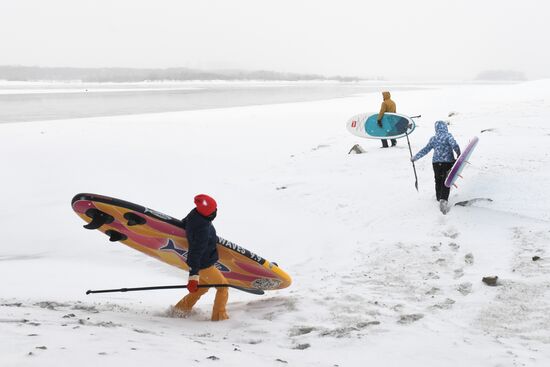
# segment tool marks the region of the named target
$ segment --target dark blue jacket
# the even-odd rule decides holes
[[[189,246],[187,258],[187,263],[189,267],[189,276],[198,275],[199,270],[207,268],[215,264],[219,258],[216,246],[218,242],[218,238],[215,229],[210,220],[198,213],[194,208],[182,221],[187,234],[187,238]]]

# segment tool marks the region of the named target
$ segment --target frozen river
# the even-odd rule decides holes
[[[151,113],[204,109],[224,108],[240,106],[297,102],[347,97],[352,95],[379,91],[388,86],[380,83],[298,82],[293,83],[277,82],[209,82],[181,83],[95,84],[73,83],[5,83],[0,85],[0,123],[38,121],[47,120]],[[374,111],[379,106],[378,101],[373,105],[364,107]]]

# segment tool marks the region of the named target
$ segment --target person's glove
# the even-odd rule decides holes
[[[188,291],[191,293],[193,293],[197,291],[198,290],[199,280],[200,279],[199,275],[192,275],[194,276],[189,276],[187,287]]]
[[[382,127],[382,121],[380,120],[378,120],[377,123],[379,127]]]
[[[410,160],[411,162],[415,162],[414,157],[411,157]]]

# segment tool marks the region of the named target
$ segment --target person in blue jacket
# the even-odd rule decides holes
[[[460,148],[452,135],[448,132],[447,123],[443,121],[436,121],[435,126],[435,135],[431,137],[427,145],[411,158],[411,161],[414,162],[423,157],[433,149],[434,153],[432,158],[435,182],[436,199],[440,204],[441,209],[446,208],[450,190],[444,184],[446,178],[455,161],[453,150],[458,157],[461,153]]]
[[[209,287],[199,287],[199,284],[228,284],[227,280],[215,265],[219,258],[217,247],[219,240],[212,222],[215,218],[217,214],[217,203],[213,198],[207,195],[201,194],[194,197],[194,202],[196,206],[182,221],[182,225],[186,232],[186,235],[189,246],[187,257],[187,263],[189,267],[189,275],[187,287],[189,294],[177,303],[175,309],[186,315],[192,308],[202,295],[208,292]],[[228,297],[228,288],[223,286],[221,287],[216,287],[216,293],[211,320],[218,321],[228,319],[226,308]]]

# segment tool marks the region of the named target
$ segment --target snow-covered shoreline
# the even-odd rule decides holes
[[[476,134],[481,140],[458,188],[451,193],[450,201],[489,196],[495,201],[467,208],[454,208],[443,217],[435,204],[430,157],[417,162],[420,192],[416,193],[406,140],[400,140],[397,148],[383,150],[377,140],[360,140],[347,133],[344,123],[353,114],[379,108],[380,95],[373,93],[331,100],[140,115],[10,124],[0,124],[0,165],[4,173],[1,219],[3,242],[0,252],[0,364],[8,366],[106,365],[166,363],[235,365],[261,364],[271,366],[513,366],[543,366],[550,363],[550,258],[548,254],[550,209],[550,150],[550,82],[545,80],[514,85],[466,85],[393,92],[399,113],[422,116],[411,138],[413,153],[422,148],[433,133],[433,121],[448,118],[451,132],[462,147]],[[184,295],[177,291],[85,296],[85,289],[183,283],[187,275],[119,244],[111,244],[100,233],[83,230],[81,220],[71,211],[70,200],[77,192],[93,192],[132,201],[180,218],[189,211],[194,193],[209,193],[217,199],[220,209],[215,225],[220,235],[276,262],[294,278],[292,287],[260,297],[231,291],[228,322],[207,322],[213,295],[199,302],[197,311],[187,319],[168,318],[167,308]],[[484,286],[482,276],[499,275],[499,287]],[[347,155],[356,142],[366,148],[367,154]]]
[[[49,93],[74,93],[91,92],[152,91],[187,90],[201,89],[214,87],[237,88],[262,87],[301,86],[354,85],[358,84],[371,85],[383,85],[389,82],[382,81],[343,82],[331,80],[307,81],[277,81],[249,80],[245,81],[235,80],[215,80],[163,81],[123,82],[93,82],[71,81],[14,81],[0,80],[0,94],[26,94]],[[390,82],[393,85],[403,84],[399,82]]]
[[[268,82],[260,81],[254,82],[232,81],[191,81],[186,82],[101,83],[57,82],[51,83],[29,82],[18,83],[12,82],[0,83],[0,123],[16,123],[20,122],[118,116],[139,115],[151,113],[177,112],[181,111],[224,108],[255,105],[262,105],[327,100],[378,91],[387,86],[385,84],[323,81],[315,82]],[[422,88],[422,86],[391,84],[393,90],[401,89]]]

